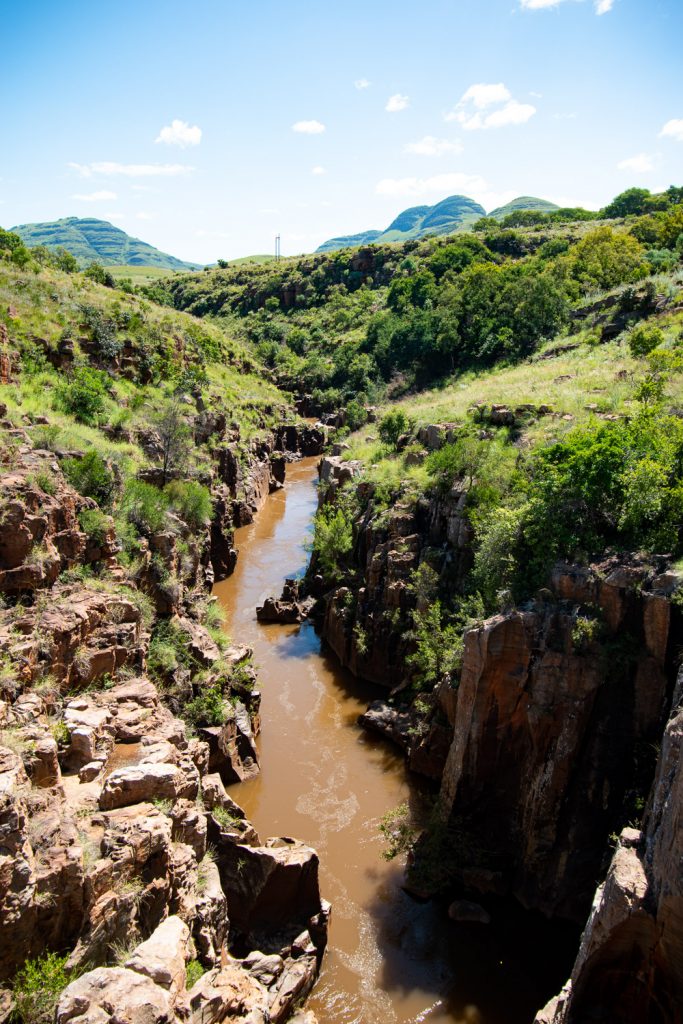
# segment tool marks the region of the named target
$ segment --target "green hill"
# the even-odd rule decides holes
[[[19,225],[11,229],[30,247],[42,245],[50,249],[63,248],[73,254],[82,266],[95,262],[108,266],[145,266],[176,270],[198,269],[199,265],[180,260],[130,235],[106,221],[93,218],[68,217],[57,221]]]
[[[399,242],[422,238],[428,235],[447,235],[467,228],[485,215],[485,210],[473,200],[463,196],[452,196],[433,206],[421,206],[410,208],[399,214],[385,231],[372,230],[348,236],[342,236],[327,240],[315,251],[322,252],[330,251],[371,243]]]
[[[439,236],[451,234],[468,228],[486,214],[485,210],[473,200],[463,196],[451,196],[432,207],[422,206],[410,208],[399,214],[385,231],[370,230],[352,235],[335,237],[324,242],[316,251],[326,252],[373,243],[400,242],[432,235]],[[500,221],[509,214],[521,211],[531,211],[549,213],[560,208],[554,204],[537,197],[519,197],[487,215]]]
[[[501,207],[495,209],[487,215],[490,217],[501,221],[507,215],[521,211],[531,211],[543,213],[548,213],[553,212],[559,209],[557,205],[545,200],[539,199],[535,197],[523,196],[515,199]]]

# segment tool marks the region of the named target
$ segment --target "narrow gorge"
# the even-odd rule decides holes
[[[0,1024],[447,1024],[683,1024],[683,860],[681,740],[683,736],[683,189],[653,194],[631,189],[600,210],[506,207],[449,235],[423,236],[269,262],[228,264],[120,286],[99,263],[83,272],[72,258],[0,230]]]

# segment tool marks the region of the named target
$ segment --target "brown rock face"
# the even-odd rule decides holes
[[[571,977],[561,994],[550,1002],[536,1018],[537,1024],[581,1024],[585,1021],[618,1021],[622,1024],[680,1024],[683,1018],[683,831],[680,818],[683,805],[683,679],[681,675],[674,701],[674,711],[666,728],[643,834],[633,829],[624,829],[604,884],[598,888]]]
[[[223,887],[228,897],[232,927],[243,934],[265,930],[270,931],[306,924],[308,920],[321,912],[321,902],[318,881],[318,858],[315,851],[292,839],[270,839],[261,847],[254,847],[228,842],[222,843],[217,855],[217,862]]]
[[[616,579],[602,594],[608,635],[599,643],[582,644],[574,634],[575,618],[566,606],[556,605],[495,617],[467,634],[454,723],[454,736],[443,778],[441,798],[454,826],[464,831],[473,843],[480,866],[500,873],[500,887],[515,894],[524,905],[580,921],[589,906],[607,837],[622,820],[624,797],[636,783],[632,756],[641,744],[656,743],[665,714],[668,684],[665,662],[668,620],[664,614],[654,630],[650,615],[656,596],[645,597]]]
[[[201,738],[208,743],[210,753],[209,770],[219,774],[224,783],[229,784],[254,777],[259,772],[259,763],[253,727],[249,713],[243,704],[237,703],[230,711],[228,718],[221,727],[207,727],[200,730]]]

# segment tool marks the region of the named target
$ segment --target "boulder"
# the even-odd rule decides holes
[[[160,799],[176,800],[183,797],[193,799],[197,796],[197,782],[176,765],[144,763],[140,765],[117,769],[111,773],[105,781],[99,800],[99,805],[102,810],[109,810]]]
[[[192,1024],[225,1024],[229,1021],[238,1024],[269,1024],[270,1018],[268,1006],[269,1002],[267,990],[235,962],[229,962],[216,970],[207,972],[198,980],[189,993],[190,1020]]]
[[[128,969],[149,978],[156,984],[175,996],[185,988],[186,971],[185,966],[187,960],[190,935],[187,925],[177,916],[171,916],[161,923],[149,938],[138,946],[134,952],[126,961],[124,966]]]
[[[211,772],[218,772],[223,782],[228,784],[249,779],[259,773],[259,758],[249,712],[243,704],[238,702],[235,706],[230,708],[228,716],[224,724],[217,727],[206,727],[200,730],[200,737],[208,743],[210,753],[209,766]]]
[[[322,908],[318,878],[319,859],[314,850],[293,839],[268,839],[263,847],[254,847],[228,842],[222,843],[216,855],[222,885],[228,899],[232,927],[243,934],[261,930],[274,931],[295,926],[297,922],[305,926],[310,918],[320,913]]]
[[[119,1021],[126,1024],[177,1024],[171,994],[143,974],[124,968],[99,968],[82,976],[67,986],[59,998],[55,1016],[55,1024],[114,1024]]]

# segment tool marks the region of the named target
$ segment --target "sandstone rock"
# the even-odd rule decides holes
[[[207,972],[201,977],[189,992],[189,1003],[191,1014],[191,1024],[224,1024],[228,1021],[246,1024],[269,1024],[268,995],[264,987],[236,963],[229,963],[216,970]]]
[[[28,790],[29,784],[20,757],[0,746],[0,922],[0,979],[5,980],[12,977],[16,970],[24,961],[32,939],[36,917],[34,898],[36,887],[35,861],[28,836],[28,818],[26,806],[19,793]]]
[[[244,819],[245,815],[244,811],[226,792],[220,775],[218,773],[206,775],[202,778],[202,794],[205,807],[209,810],[219,807],[228,811],[233,817]]]
[[[291,1011],[313,987],[317,973],[316,957],[314,953],[309,953],[296,959],[288,958],[281,976],[277,982],[270,999],[269,1010],[271,1021],[275,1024],[280,1024],[289,1018]]]
[[[207,843],[207,827],[206,816],[198,807],[195,801],[179,800],[174,804],[170,814],[173,824],[173,840],[191,846],[197,861],[201,861],[205,854]]]
[[[622,812],[623,794],[631,784],[632,750],[647,737],[653,742],[660,729],[668,683],[662,663],[646,651],[621,673],[610,673],[608,661],[597,658],[593,650],[577,650],[572,642],[573,619],[567,610],[546,605],[537,609],[497,616],[467,633],[454,724],[454,736],[443,778],[440,798],[475,844],[498,853],[494,859],[477,866],[503,872],[510,890],[526,905],[581,921],[589,906],[606,839]],[[646,606],[629,573],[593,583],[586,579],[559,580],[562,591],[585,594],[597,586],[610,628],[618,629],[625,618],[647,630]],[[665,646],[661,631],[652,644],[659,653]]]
[[[228,784],[254,777],[259,772],[259,759],[249,713],[244,705],[238,702],[230,711],[225,723],[219,727],[207,727],[200,730],[200,737],[208,743],[210,752],[209,768],[211,772],[218,772],[223,782]]]
[[[216,861],[230,908],[231,926],[242,934],[264,929],[273,931],[299,923],[306,925],[308,919],[320,913],[322,907],[318,881],[318,857],[314,850],[292,839],[269,839],[264,846],[257,848],[225,842],[218,848]]]
[[[383,701],[379,700],[373,702],[363,714],[358,719],[359,724],[371,731],[377,732],[391,740],[406,751],[410,748],[414,723],[409,710],[400,710]]]
[[[220,652],[217,645],[205,628],[187,617],[177,617],[174,621],[186,636],[188,650],[192,657],[204,667],[209,667],[219,660]]]
[[[537,1016],[537,1024],[579,1024],[588,1019],[618,1019],[621,1024],[638,1024],[647,1020],[678,1021],[683,1000],[683,836],[679,813],[683,803],[683,673],[679,673],[670,720],[666,727],[643,833],[631,828],[623,829],[605,883],[597,890],[570,980]]]
[[[199,864],[197,892],[195,903],[195,915],[192,927],[192,936],[198,956],[202,963],[213,966],[220,962],[223,948],[227,938],[229,924],[227,900],[221,886],[219,872],[215,863],[207,857]]]
[[[55,1024],[115,1024],[120,1021],[126,1024],[177,1024],[170,994],[146,976],[124,968],[99,968],[84,975],[68,985],[60,997],[55,1016]]]
[[[178,916],[171,916],[161,923],[147,940],[143,942],[125,962],[125,968],[150,978],[155,984],[166,990],[174,997],[185,988],[186,969],[185,964],[187,959],[190,934],[187,926]]]
[[[182,797],[193,799],[197,796],[197,781],[189,777],[178,766],[166,764],[139,764],[141,765],[118,769],[112,772],[105,781],[99,800],[100,809],[107,810],[159,799],[177,800]]]

